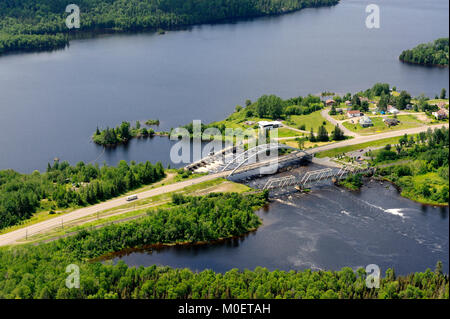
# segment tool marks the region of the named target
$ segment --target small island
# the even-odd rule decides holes
[[[155,131],[150,128],[142,127],[138,120],[135,127],[131,127],[131,123],[124,121],[121,125],[114,128],[108,128],[101,130],[97,127],[96,131],[93,136],[92,139],[94,143],[105,146],[115,146],[126,143],[131,139],[136,137],[139,138],[146,138],[155,136]]]
[[[448,67],[449,63],[449,38],[441,38],[432,42],[424,44],[420,44],[412,49],[403,51],[399,57],[400,61],[408,63],[432,66]]]

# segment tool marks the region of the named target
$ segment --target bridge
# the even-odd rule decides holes
[[[261,166],[275,164],[279,162],[296,159],[310,159],[311,155],[300,149],[279,143],[268,143],[253,147],[239,154],[234,154],[236,147],[230,148],[228,152],[222,151],[216,154],[208,156],[197,162],[186,167],[188,169],[199,172],[217,173],[221,172],[232,171],[227,175],[229,177],[238,172],[254,169]],[[295,151],[287,156],[278,156],[278,154],[274,156],[268,156],[262,161],[259,157],[259,155],[282,149],[287,149]]]
[[[291,175],[283,177],[269,179],[266,183],[263,188],[265,190],[269,190],[278,188],[282,188],[292,186],[297,186],[301,188],[306,188],[320,183],[331,179],[338,180],[342,179],[346,177],[351,174],[353,174],[373,172],[373,168],[352,166],[344,167],[339,169],[335,168],[328,168],[312,171],[307,172],[302,176],[297,176]]]

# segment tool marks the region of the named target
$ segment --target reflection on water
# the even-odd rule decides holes
[[[354,268],[363,267],[369,264],[378,264],[384,272],[389,267],[394,267],[397,273],[404,274],[429,268],[433,269],[437,261],[442,260],[444,269],[448,273],[448,235],[449,229],[448,208],[425,206],[400,197],[394,187],[371,180],[358,192],[350,192],[334,186],[325,186],[314,190],[308,194],[296,194],[274,200],[267,208],[259,210],[258,214],[263,220],[264,225],[255,232],[238,239],[229,240],[219,244],[183,247],[172,247],[142,252],[134,252],[124,256],[114,258],[114,263],[121,259],[129,265],[164,265],[195,270],[211,269],[221,273],[233,268],[252,269],[260,265],[271,269],[330,269],[335,270],[347,266]]]

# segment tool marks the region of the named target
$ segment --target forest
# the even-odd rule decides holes
[[[441,38],[432,42],[424,44],[420,44],[412,49],[403,51],[399,57],[400,60],[404,62],[424,65],[449,66],[449,38]]]
[[[404,276],[396,276],[394,269],[387,269],[378,289],[366,287],[366,271],[361,268],[355,271],[350,268],[334,271],[293,270],[289,271],[270,270],[260,267],[250,270],[233,269],[223,274],[207,270],[196,272],[186,269],[153,266],[147,267],[128,267],[123,261],[116,264],[95,261],[90,258],[124,247],[162,242],[194,241],[241,234],[260,224],[253,210],[267,201],[266,193],[249,195],[227,194],[216,194],[200,197],[173,196],[171,208],[151,212],[142,220],[92,231],[84,231],[75,236],[35,246],[25,245],[0,249],[0,298],[40,299],[97,298],[105,299],[154,298],[295,298],[350,299],[373,298],[449,298],[449,277],[442,272],[442,263],[438,262],[434,271],[428,270]],[[71,264],[80,267],[80,289],[70,289],[66,287],[66,267]]]
[[[104,165],[103,166],[88,164],[81,162],[71,167],[68,162],[55,161],[52,166],[49,162],[46,172],[42,173],[35,171],[31,174],[21,174],[12,170],[6,170],[0,171],[0,229],[18,224],[22,221],[31,217],[36,211],[48,209],[51,213],[58,209],[63,209],[69,207],[77,207],[92,204],[112,198],[145,184],[156,182],[165,176],[165,172],[161,163],[153,165],[149,162],[136,164],[135,162],[128,163],[122,160],[116,167]]]
[[[449,197],[449,131],[447,127],[443,127],[419,133],[416,137],[404,135],[395,146],[388,145],[377,153],[373,160],[375,164],[389,163],[401,160],[402,164],[383,167],[377,169],[377,174],[391,181],[400,187],[402,191],[402,196],[425,203],[434,204],[448,205]]]
[[[294,11],[309,7],[328,6],[337,4],[340,0],[79,0],[75,3],[80,7],[80,28],[76,30],[69,30],[65,24],[65,20],[68,15],[65,11],[67,5],[74,2],[67,0],[2,0],[0,4],[0,54],[15,51],[47,50],[61,48],[69,43],[69,37],[80,31],[111,32],[120,32],[164,29],[168,30],[196,24],[217,22],[228,20],[280,14]]]

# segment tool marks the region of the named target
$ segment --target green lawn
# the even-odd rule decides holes
[[[289,120],[284,121],[285,124],[292,127],[299,128],[300,125],[305,124],[305,130],[309,132],[311,128],[317,133],[319,127],[322,126],[325,120],[325,127],[329,133],[334,130],[334,126],[329,122],[324,119],[321,114],[321,111],[317,111],[307,115],[292,115]]]
[[[226,120],[214,122],[211,124],[219,125],[224,124],[228,128],[232,128],[236,129],[239,128],[243,130],[250,129],[256,129],[259,121],[273,121],[273,119],[254,117],[245,117],[243,111],[239,112],[236,112],[230,115]],[[282,138],[300,136],[302,135],[302,133],[286,128],[278,128],[278,138]],[[254,122],[253,126],[245,124],[247,122]],[[294,127],[298,127],[295,124]]]
[[[365,135],[380,133],[391,131],[407,129],[421,126],[424,124],[413,115],[400,115],[396,118],[401,122],[396,126],[388,127],[383,121],[383,117],[370,117],[374,125],[370,127],[362,127],[359,123],[353,124],[350,122],[344,122],[343,125],[348,129],[354,132]],[[393,116],[388,116],[388,118],[393,118]]]
[[[447,104],[449,103],[449,99],[432,99],[427,101],[429,105],[430,104],[436,104],[436,105],[441,102],[445,102]]]
[[[303,134],[303,133],[286,128],[279,128],[278,131],[278,138],[282,138],[298,136],[302,136]]]

